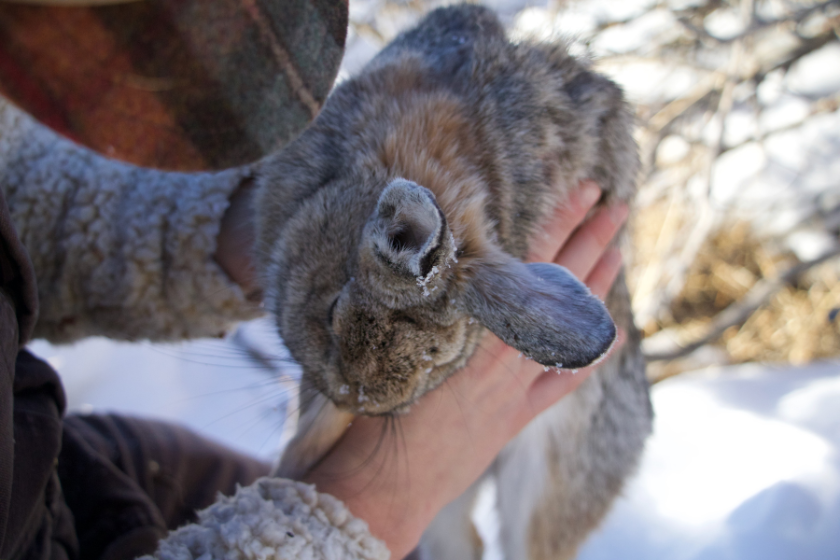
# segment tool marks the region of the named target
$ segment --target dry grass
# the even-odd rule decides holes
[[[840,355],[840,317],[836,316],[840,303],[840,266],[836,257],[805,272],[795,283],[784,286],[742,324],[730,327],[711,343],[717,362],[738,363],[756,361],[800,364]],[[701,338],[709,329],[713,319],[726,308],[741,301],[761,279],[776,279],[785,271],[800,263],[790,252],[774,251],[752,235],[750,226],[744,222],[717,229],[702,246],[688,272],[683,288],[658,320],[651,320],[641,327],[647,337],[666,329],[673,331],[683,343]],[[654,251],[658,240],[651,237],[656,228],[636,226],[634,233],[641,255],[640,262],[646,262],[645,251]],[[654,380],[664,378],[692,367],[691,358],[655,365],[652,371]],[[651,222],[661,223],[662,207],[654,205],[641,214],[637,224],[646,222],[650,211]]]

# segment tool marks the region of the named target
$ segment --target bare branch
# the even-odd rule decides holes
[[[840,106],[840,94],[834,94],[832,95],[820,98],[810,104],[808,113],[801,119],[787,125],[763,132],[757,136],[751,137],[741,142],[723,147],[721,153],[734,150],[752,142],[764,142],[769,136],[796,129],[804,125],[808,120],[817,115],[829,113],[837,111]]]
[[[699,338],[687,344],[663,351],[647,354],[645,358],[649,361],[667,361],[684,357],[718,338],[730,327],[742,324],[757,310],[772,298],[774,294],[787,285],[792,283],[807,270],[824,262],[840,255],[840,248],[836,248],[818,258],[801,263],[791,268],[777,278],[772,280],[764,279],[754,285],[741,301],[732,304],[715,316],[705,334]],[[669,329],[673,335],[673,329]]]
[[[691,22],[688,18],[684,17],[677,18],[678,21],[689,30],[700,37],[713,41],[720,44],[728,44],[751,36],[758,32],[771,27],[783,25],[788,25],[793,23],[798,24],[814,13],[821,11],[832,5],[840,5],[840,0],[828,0],[828,1],[805,8],[787,17],[769,20],[753,19],[751,24],[742,32],[731,37],[721,38],[711,34],[703,28],[698,26]]]

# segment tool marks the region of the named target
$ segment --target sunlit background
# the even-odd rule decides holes
[[[622,85],[638,114],[638,140],[644,164],[626,257],[637,323],[644,332],[657,423],[639,471],[604,524],[579,552],[582,559],[834,559],[840,557],[840,266],[837,243],[840,224],[840,2],[653,0],[604,0],[548,3],[498,0],[491,3],[515,35],[549,38],[563,36],[574,40],[573,48]],[[37,341],[32,347],[62,374],[74,412],[115,411],[177,420],[232,446],[267,459],[275,458],[293,426],[295,366],[287,360],[268,320],[248,324],[226,340],[172,345],[128,344],[96,339],[60,349]],[[424,1],[350,0],[351,27],[340,80],[362,67],[385,43],[437,4]],[[489,558],[499,558],[492,507],[494,489],[486,487],[477,515]]]

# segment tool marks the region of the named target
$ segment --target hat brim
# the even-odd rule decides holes
[[[0,2],[0,93],[56,131],[107,156],[144,166],[175,170],[221,169],[253,162],[294,138],[316,115],[330,91],[342,57],[346,37],[348,8],[345,0],[146,0],[112,5],[58,6]]]

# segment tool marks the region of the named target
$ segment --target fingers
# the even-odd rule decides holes
[[[585,282],[592,292],[601,299],[605,298],[621,269],[622,261],[619,250],[609,245],[627,217],[628,209],[626,205],[620,204],[599,209],[590,219],[584,222],[586,216],[600,197],[601,191],[593,181],[583,181],[566,203],[557,208],[552,219],[531,243],[530,261],[551,262],[564,266]],[[574,374],[568,370],[545,369],[542,365],[525,359],[520,353],[493,336],[486,337],[464,370],[450,383],[451,389],[459,389],[460,382],[467,383],[463,395],[482,395],[474,401],[490,408],[505,402],[511,403],[511,397],[518,395],[517,416],[526,422],[580,385],[596,366],[585,368]],[[620,332],[615,348],[623,344],[624,333]]]
[[[622,257],[618,248],[613,247],[606,250],[589,274],[586,278],[585,283],[596,296],[603,301],[606,297],[621,269],[622,263]]]
[[[562,398],[573,391],[594,371],[598,368],[600,364],[595,364],[579,370],[558,370],[552,369],[539,375],[530,386],[528,398],[530,408],[536,415],[550,407]],[[604,359],[614,354],[626,342],[626,333],[622,329],[618,329],[616,341],[612,346]]]
[[[600,209],[591,219],[581,226],[561,249],[554,262],[568,268],[578,279],[586,279],[600,261],[607,247],[627,217],[628,207],[624,203]]]
[[[255,220],[253,206],[254,188],[251,181],[246,179],[229,198],[230,204],[223,216],[218,234],[215,259],[225,273],[242,288],[248,300],[254,302],[260,301],[263,296],[252,257],[256,234],[254,224]]]
[[[580,188],[573,192],[567,201],[556,209],[550,220],[532,241],[527,262],[552,262],[572,233],[583,221],[589,211],[600,198],[601,192],[597,185],[591,180],[581,181]]]

